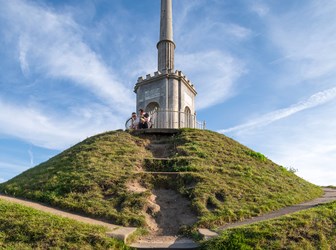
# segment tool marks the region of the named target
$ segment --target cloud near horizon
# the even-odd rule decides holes
[[[114,121],[114,118],[109,109],[99,106],[92,106],[92,108],[87,107],[81,111],[81,114],[70,114],[66,115],[62,114],[47,114],[34,107],[17,106],[3,102],[0,98],[0,129],[2,134],[10,135],[15,138],[19,138],[37,146],[52,149],[63,149],[93,134],[119,128],[123,125],[122,121]],[[100,112],[97,114],[97,109]]]
[[[316,93],[311,96],[307,99],[303,101],[293,105],[287,108],[276,110],[240,125],[235,126],[227,129],[219,130],[218,133],[227,133],[238,132],[268,125],[274,122],[288,117],[304,110],[312,108],[326,103],[335,99],[336,99],[336,87],[330,89]]]

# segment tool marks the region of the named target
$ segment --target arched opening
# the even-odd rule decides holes
[[[149,103],[145,109],[145,112],[149,113],[150,114],[151,114],[158,110],[159,108],[159,104],[156,102],[152,102],[150,103]]]
[[[186,105],[184,112],[184,127],[188,128],[192,128],[193,126],[193,117],[192,117],[190,108],[187,106]]]
[[[152,128],[158,128],[159,116],[159,112],[158,114],[159,108],[159,104],[156,102],[150,102],[145,109],[145,112],[149,114],[150,118],[149,119],[149,126]]]

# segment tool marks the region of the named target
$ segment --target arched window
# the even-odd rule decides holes
[[[158,128],[159,126],[158,122],[159,124],[160,117],[158,111],[159,113],[159,104],[156,102],[150,102],[145,109],[145,113],[146,111],[150,116],[149,126],[152,128]]]
[[[159,109],[159,104],[156,102],[153,102],[149,103],[145,109],[145,113],[146,112],[150,114],[153,113]]]
[[[187,106],[186,105],[184,112],[184,127],[189,128],[193,128],[193,117],[192,117],[190,108]]]

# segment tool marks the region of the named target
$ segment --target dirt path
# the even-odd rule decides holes
[[[82,216],[66,212],[43,205],[39,204],[39,203],[27,201],[22,199],[15,198],[3,195],[0,194],[0,199],[1,199],[14,203],[19,204],[33,208],[41,211],[50,213],[56,215],[72,219],[82,222],[95,225],[99,225],[104,226],[111,230],[114,230],[121,227],[116,225],[115,225],[97,220]]]
[[[253,224],[254,223],[263,221],[275,218],[303,210],[311,208],[320,204],[327,203],[334,201],[336,201],[336,189],[328,188],[323,188],[324,192],[325,192],[323,196],[314,200],[300,204],[284,208],[277,211],[271,212],[271,213],[249,219],[239,222],[225,225],[225,226],[219,228],[215,231],[222,231],[226,229],[233,228],[245,225]]]

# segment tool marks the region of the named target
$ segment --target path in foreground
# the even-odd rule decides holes
[[[124,240],[132,233],[137,229],[135,228],[123,227],[119,226],[82,216],[77,215],[42,205],[38,203],[24,200],[3,195],[0,195],[0,199],[19,204],[27,206],[38,210],[73,219],[82,222],[91,224],[104,226],[108,228],[111,232],[107,233],[112,237]],[[323,196],[314,200],[293,206],[284,208],[280,210],[267,214],[240,222],[229,224],[225,226],[218,228],[217,232],[218,231],[222,231],[226,229],[237,227],[271,219],[303,210],[311,208],[320,204],[336,201],[336,189],[328,188],[324,188],[324,192],[325,192]],[[165,242],[165,239],[162,239],[157,242],[139,242],[132,245],[138,249],[155,248],[155,244],[156,245],[161,248],[174,248],[174,245],[180,245],[175,247],[184,248],[189,248],[188,245],[192,248],[194,248],[197,246],[192,242],[187,240],[183,240],[179,241],[176,237],[171,237],[171,239]],[[206,231],[205,234],[206,237]]]
[[[323,196],[314,200],[296,205],[288,207],[260,216],[249,219],[239,222],[225,225],[225,226],[218,228],[218,231],[222,231],[226,229],[237,227],[267,220],[275,218],[303,210],[311,208],[320,204],[328,203],[331,202],[336,201],[336,189],[328,188],[323,188],[324,192]]]
[[[38,203],[16,198],[3,195],[0,194],[0,199],[1,199],[14,203],[30,207],[38,210],[67,218],[73,219],[77,221],[94,225],[98,225],[103,226],[108,228],[108,230],[107,235],[108,235],[114,238],[125,241],[127,237],[131,234],[136,231],[136,228],[128,227],[123,227],[109,223],[89,218],[89,217],[82,216],[49,207]]]

